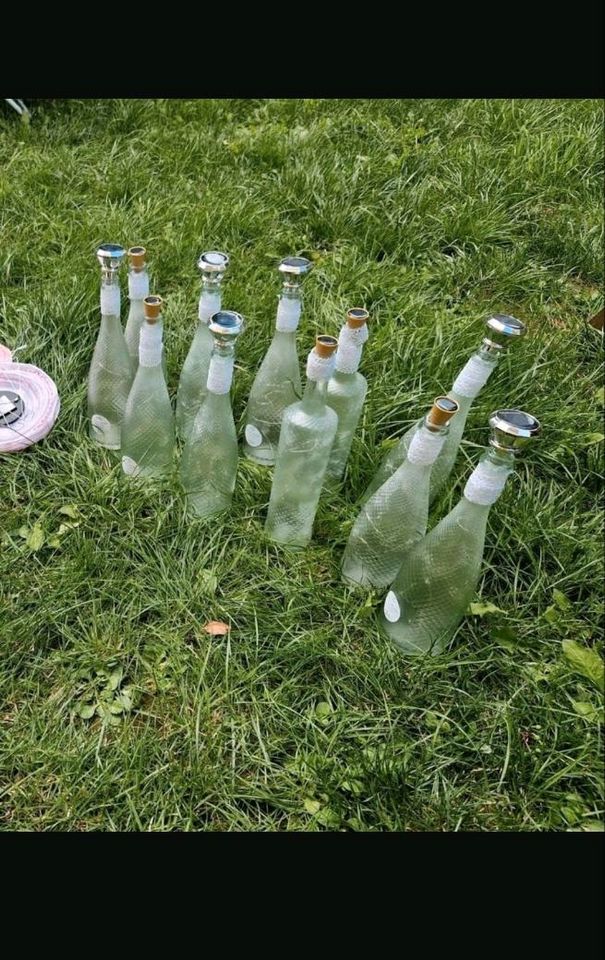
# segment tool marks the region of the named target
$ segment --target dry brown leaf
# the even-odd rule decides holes
[[[205,632],[212,636],[224,636],[229,632],[230,628],[227,624],[221,621],[209,621],[204,626]]]

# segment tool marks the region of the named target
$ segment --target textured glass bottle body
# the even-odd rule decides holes
[[[338,417],[338,426],[327,469],[327,474],[338,479],[344,474],[355,432],[362,412],[368,385],[365,377],[358,372],[345,374],[337,369],[328,383],[327,400],[328,405],[335,411]]]
[[[380,588],[388,586],[396,576],[403,559],[410,548],[424,536],[428,522],[430,466],[412,463],[407,459],[385,482],[363,506],[355,522],[345,548],[342,569],[343,579],[368,588]]]
[[[127,400],[133,379],[133,371],[119,316],[119,294],[114,314],[102,314],[100,328],[93,354],[88,377],[88,409],[90,437],[102,446],[111,449],[119,449],[121,441],[121,427]]]
[[[203,291],[199,306],[199,322],[181,372],[177,391],[176,414],[177,429],[184,440],[190,435],[195,419],[207,395],[207,380],[213,344],[213,339],[208,327],[209,318],[221,309],[221,294],[219,289],[209,292]]]
[[[125,474],[144,477],[161,477],[169,473],[172,467],[175,443],[174,417],[161,363],[154,366],[139,365],[127,402],[122,429],[122,464]]]
[[[463,497],[453,510],[421,541],[406,556],[388,595],[380,616],[382,628],[405,654],[441,653],[463,617],[475,593],[481,570],[489,506],[473,503]]]
[[[305,546],[311,540],[313,524],[330,453],[337,427],[337,415],[326,403],[327,381],[309,381],[302,401],[293,404],[285,410],[283,417],[266,526],[267,535],[275,541],[297,547]]]
[[[272,341],[257,373],[251,389],[247,408],[244,450],[248,457],[265,465],[272,465],[276,460],[282,419],[285,409],[301,398],[302,388],[296,345],[296,331],[289,332],[276,330]]]
[[[238,455],[237,437],[229,394],[215,394],[209,391],[196,417],[184,449],[181,464],[181,479],[186,495],[188,512],[198,517],[207,517],[230,507],[235,485]]]

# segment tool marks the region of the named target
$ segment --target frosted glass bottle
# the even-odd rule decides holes
[[[429,485],[431,469],[445,441],[451,420],[457,410],[457,404],[448,397],[438,397],[411,440],[406,459],[362,507],[351,531],[344,553],[342,569],[343,580],[368,588],[384,588],[392,583],[409,549],[425,535],[428,522],[429,500]]]
[[[283,413],[287,407],[301,398],[302,391],[296,343],[296,335],[301,313],[301,279],[313,268],[310,260],[300,257],[288,257],[281,261],[278,268],[283,277],[283,287],[278,303],[275,333],[252,384],[246,411],[244,449],[246,456],[260,464],[271,465],[275,462]]]
[[[334,337],[323,335],[316,338],[316,345],[309,355],[307,363],[307,382],[302,400],[290,405],[284,412],[265,529],[270,539],[294,547],[302,547],[310,541],[316,512],[330,453],[337,427],[337,415],[327,404],[327,384],[334,368],[334,354],[338,343]]]
[[[163,327],[161,321],[162,299],[156,296],[149,296],[144,299],[144,320],[140,331],[139,364],[126,406],[122,428],[122,467],[125,474],[135,477],[149,477],[158,478],[169,474],[172,468],[175,443],[174,417],[162,366]]]
[[[237,313],[230,311],[219,311],[210,319],[209,330],[213,338],[213,349],[208,372],[206,396],[198,412],[183,451],[180,472],[182,485],[185,491],[188,511],[193,517],[208,517],[227,509],[231,504],[236,478],[238,451],[236,431],[229,394],[233,375],[235,343],[244,326],[243,318]]]
[[[198,325],[182,369],[177,391],[176,412],[176,423],[179,434],[185,441],[190,433],[196,416],[206,395],[206,386],[214,338],[208,328],[211,317],[221,310],[221,287],[224,275],[229,263],[229,257],[224,253],[217,251],[208,251],[201,254],[198,260],[198,266],[202,275],[202,286],[198,309]]]
[[[407,555],[386,597],[380,619],[382,628],[404,654],[440,654],[453,635],[475,593],[480,574],[484,550],[486,526],[490,507],[499,497],[514,466],[514,457],[517,449],[540,431],[540,424],[534,417],[520,410],[498,410],[489,418],[492,431],[491,446],[469,478],[460,501]]]
[[[468,415],[473,401],[496,367],[503,353],[510,343],[523,337],[526,331],[524,324],[514,317],[495,313],[487,318],[486,323],[488,333],[477,352],[473,354],[458,376],[448,394],[459,406],[459,410],[452,424],[447,438],[431,472],[430,503],[441,492],[454,465]],[[405,459],[410,441],[418,427],[417,422],[402,436],[398,442],[386,455],[363,496],[363,502],[375,492]]]
[[[327,469],[327,475],[339,479],[343,476],[354,436],[362,411],[367,391],[367,380],[358,370],[364,345],[368,338],[367,322],[369,315],[364,308],[352,308],[347,313],[347,319],[339,334],[334,373],[328,384],[327,403],[338,415],[338,426]]]
[[[120,449],[122,420],[134,373],[121,324],[120,315],[121,302],[118,271],[125,254],[124,248],[115,244],[104,244],[97,249],[97,257],[102,269],[101,288],[101,323],[89,371],[87,397],[90,437],[102,447],[114,450]]]
[[[128,316],[124,333],[126,342],[133,367],[135,373],[139,363],[139,341],[140,331],[144,321],[144,310],[143,301],[149,294],[149,277],[146,267],[146,249],[140,246],[129,247],[127,252],[129,260],[128,283],[128,294],[130,303]]]

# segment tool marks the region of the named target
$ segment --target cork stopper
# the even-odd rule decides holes
[[[366,324],[369,318],[369,312],[362,308],[352,308],[347,311],[346,320],[348,326],[353,329],[357,329]]]
[[[334,352],[337,349],[338,343],[337,339],[329,335],[319,335],[316,337],[315,350],[317,356],[324,358],[330,357]]]
[[[163,304],[162,297],[151,295],[143,299],[145,320],[154,325],[160,316]]]
[[[428,415],[428,421],[431,426],[440,427],[445,426],[459,409],[459,404],[452,399],[446,396],[439,396],[434,401],[431,409]]]
[[[129,248],[127,252],[131,266],[135,269],[141,269],[145,266],[146,258],[146,249],[142,246],[134,246]]]

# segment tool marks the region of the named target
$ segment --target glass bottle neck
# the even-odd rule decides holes
[[[515,464],[515,457],[512,451],[499,449],[490,445],[481,457],[481,461],[488,461],[493,464],[509,471],[513,471]]]
[[[208,275],[204,274],[202,278],[202,284],[198,308],[198,313],[199,327],[206,328],[212,315],[221,309],[221,289],[222,275]]]
[[[286,344],[295,344],[297,331],[296,330],[290,331],[286,331],[275,329],[273,337],[273,342],[277,343]]]
[[[328,380],[322,380],[316,381],[308,379],[306,384],[302,402],[304,410],[315,410],[325,406],[326,400]]]
[[[474,355],[475,356],[483,361],[491,364],[495,367],[498,363],[501,357],[502,351],[501,349],[497,349],[491,348],[483,342],[475,352]]]

